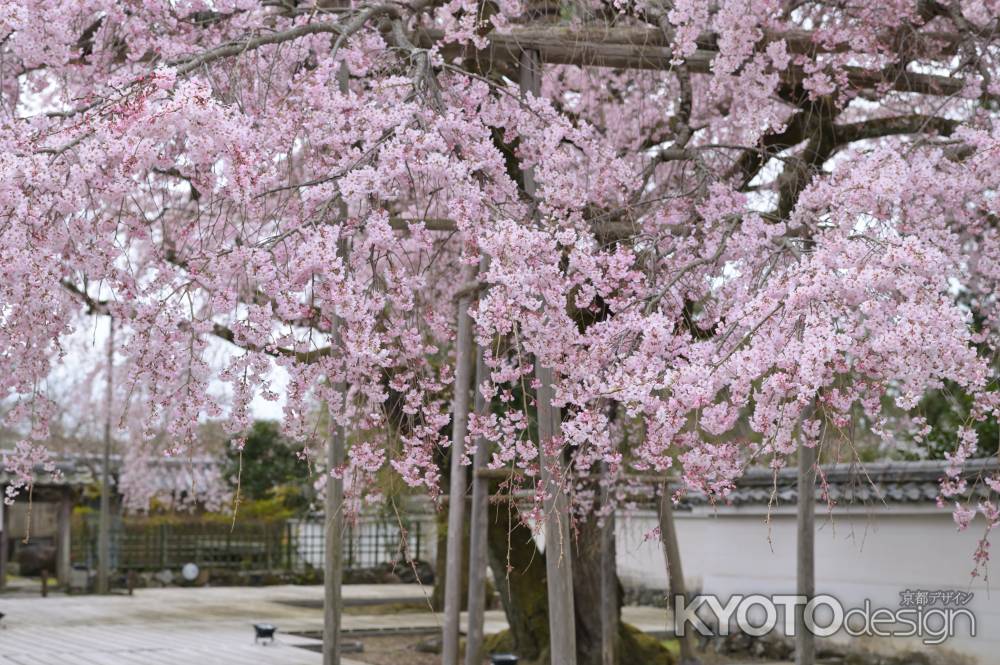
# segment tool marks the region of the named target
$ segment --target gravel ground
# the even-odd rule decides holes
[[[363,653],[349,654],[351,658],[362,661],[370,665],[439,665],[441,661],[441,655],[433,653],[423,653],[416,650],[416,646],[428,636],[411,636],[401,635],[395,636],[366,637],[360,639],[364,646]]]

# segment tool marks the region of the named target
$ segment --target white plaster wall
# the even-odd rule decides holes
[[[899,608],[899,592],[908,589],[959,589],[976,593],[968,607],[976,614],[978,634],[976,638],[960,637],[947,641],[948,648],[978,656],[982,665],[1000,665],[1000,587],[991,595],[983,578],[971,578],[973,552],[983,531],[974,527],[959,534],[949,512],[931,507],[903,509],[884,507],[868,510],[837,507],[833,517],[817,514],[816,553],[816,592],[833,595],[849,607],[861,606],[866,598],[876,607]],[[685,578],[689,589],[723,596],[723,600],[734,593],[795,593],[795,512],[776,509],[767,523],[765,511],[758,509],[722,508],[675,514]],[[655,512],[641,511],[619,517],[617,530],[618,566],[623,585],[666,589],[665,565],[659,539],[643,539],[657,524]]]
[[[325,549],[324,522],[319,519],[293,520],[294,535],[299,545],[299,561],[321,569],[324,565]],[[420,523],[420,559],[434,563],[436,555],[436,528],[433,515],[420,515],[409,519],[412,524]],[[351,533],[355,539],[363,537],[375,537],[379,532],[384,533],[388,526],[375,520],[362,517],[357,524],[353,525]],[[375,552],[369,549],[363,551],[355,544],[354,563],[355,567],[371,567],[388,560],[390,552]],[[386,544],[390,547],[394,546],[396,535],[392,536]]]

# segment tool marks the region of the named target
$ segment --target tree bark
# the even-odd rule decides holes
[[[491,501],[489,505],[487,531],[488,558],[509,626],[510,643],[506,646],[525,661],[536,661],[547,648],[549,639],[548,612],[548,600],[546,594],[546,555],[538,550],[529,528],[523,524],[516,506],[508,501]],[[490,493],[495,494],[499,486],[498,480],[490,483]]]
[[[577,521],[573,552],[573,564],[574,568],[573,585],[576,625],[576,656],[579,665],[606,665],[605,650],[608,646],[605,642],[605,623],[610,618],[612,634],[616,637],[620,627],[620,608],[617,576],[614,570],[606,571],[603,537],[604,529],[598,524],[595,515],[588,519]],[[613,595],[609,599],[606,584],[613,587]],[[611,660],[610,665],[617,661]]]
[[[508,501],[492,501],[489,510],[488,539],[489,560],[510,628],[503,640],[487,639],[486,643],[495,649],[514,652],[524,661],[547,663],[549,654],[548,599],[546,595],[546,555],[536,547],[529,528],[522,524],[517,509]],[[600,530],[594,519],[581,524],[575,546],[574,573],[576,656],[580,663],[598,662],[602,659],[600,626],[602,614],[601,549],[595,536]],[[643,635],[636,629],[620,622],[621,595],[619,582],[615,573],[613,580],[617,592],[614,604],[617,652],[615,664],[672,665],[671,653],[655,638]],[[499,481],[492,481],[490,493],[496,493]]]

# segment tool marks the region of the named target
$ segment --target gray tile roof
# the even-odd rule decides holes
[[[202,488],[218,482],[221,466],[218,460],[210,457],[179,458],[159,458],[148,462],[146,473],[151,481],[154,490],[158,492],[168,492],[182,491],[193,487]],[[81,488],[99,483],[102,465],[102,457],[95,455],[68,455],[60,458],[55,462],[59,477],[53,478],[51,474],[39,466],[34,469],[35,487],[58,487]],[[111,458],[112,484],[122,467],[122,457],[114,454]],[[0,485],[6,484],[11,476],[0,466]]]
[[[944,476],[946,463],[942,461],[890,461],[886,462],[823,465],[821,469],[826,479],[829,498],[838,504],[858,503],[935,504],[939,491],[938,481]],[[716,499],[715,503],[722,505],[768,505],[794,504],[798,501],[797,470],[793,468],[782,469],[778,473],[766,468],[751,468],[736,483],[735,488],[725,500]],[[995,457],[967,461],[963,474],[976,498],[988,496],[989,490],[981,481],[982,476],[1000,473],[1000,461]],[[681,508],[711,503],[706,496],[689,492],[682,499]],[[816,492],[817,501],[826,502],[822,494],[823,489],[818,477]]]

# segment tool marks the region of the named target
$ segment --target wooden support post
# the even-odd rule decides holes
[[[661,490],[661,496],[659,510],[659,522],[661,537],[667,568],[668,579],[671,602],[671,607],[676,607],[676,599],[687,597],[673,513],[673,504],[670,492],[669,483],[663,483]],[[683,636],[678,635],[680,651],[680,665],[698,665],[699,661],[694,651],[694,642],[690,626],[684,632]]]
[[[537,392],[538,428],[541,449],[540,460],[542,481],[545,492],[544,506],[545,522],[544,527],[550,639],[551,665],[576,665],[575,621],[568,497],[552,472],[552,468],[559,465],[560,460],[545,453],[545,444],[560,433],[561,427],[561,411],[552,405],[554,377],[551,369],[539,366],[536,370],[536,377],[540,385]]]
[[[473,341],[471,317],[468,312],[471,302],[471,294],[459,298],[457,311],[458,327],[456,346],[456,369],[454,383],[448,524],[444,600],[444,618],[442,642],[442,665],[458,665],[459,641],[459,626],[462,596],[462,577],[463,539],[465,520],[466,470],[462,463],[464,456],[464,443],[467,432],[469,407],[469,394],[472,376]],[[470,282],[475,276],[472,269],[467,269],[462,284]]]
[[[112,440],[113,388],[114,330],[114,318],[108,317],[109,325],[107,353],[106,408],[104,431],[104,440],[101,475],[101,486],[98,534],[98,561],[96,587],[99,594],[109,593],[110,568],[110,526],[111,518],[110,473]]]
[[[540,454],[541,478],[545,494],[544,506],[545,522],[544,526],[551,665],[576,665],[575,621],[568,497],[552,473],[553,467],[557,468],[561,460],[546,454],[545,444],[561,432],[561,411],[552,405],[554,379],[553,370],[536,363],[536,375],[539,385],[537,392],[537,413]],[[541,60],[537,51],[525,50],[520,58],[520,85],[522,93],[539,95],[541,83]],[[524,188],[529,197],[534,197],[536,188],[533,169],[523,169]]]
[[[346,397],[346,383],[339,379],[334,385],[334,390],[340,402],[328,409],[329,426],[327,450],[327,485],[325,495],[324,600],[323,665],[341,665],[341,636],[344,508],[342,476],[334,477],[331,472],[343,466],[345,459],[345,430],[336,417],[338,410],[343,411]],[[342,323],[339,317],[334,317],[332,337],[336,343],[340,340],[339,330]]]
[[[324,597],[323,665],[340,665],[341,637],[340,633],[342,608],[341,594],[342,590],[342,537],[344,521],[343,508],[343,478],[328,475],[325,502]],[[327,474],[343,465],[345,454],[344,429],[336,420],[334,410],[330,408],[330,429],[327,448]],[[337,383],[337,394],[341,396],[345,395],[344,384]]]
[[[10,512],[0,499],[0,590],[4,590],[6,586],[8,563],[9,535],[9,524],[10,520],[9,515]],[[0,485],[0,492],[4,492],[5,488]]]
[[[57,559],[56,568],[58,583],[65,588],[69,587],[71,564],[71,531],[72,509],[72,500],[67,490],[60,499],[57,521]]]
[[[346,383],[341,379],[333,386],[341,403],[328,408],[329,427],[327,449],[327,483],[324,506],[324,602],[323,665],[341,665],[341,635],[343,555],[344,506],[343,499],[343,480],[329,475],[335,469],[343,465],[345,457],[345,431],[336,418],[336,409],[345,410],[343,402],[346,398]],[[338,83],[341,93],[349,91],[349,71],[343,63],[338,72]],[[335,316],[332,325],[333,343],[339,343],[341,320]],[[347,262],[347,245],[342,239],[337,250]],[[344,218],[347,211],[342,209]]]
[[[799,457],[797,485],[798,492],[797,519],[797,594],[805,597],[807,603],[815,594],[814,558],[815,512],[816,448],[800,445],[798,452]],[[815,638],[805,622],[805,604],[798,604],[795,610],[795,665],[815,665]]]
[[[483,437],[477,437],[473,460],[472,501],[471,499],[467,619],[465,665],[480,665],[480,655],[484,634],[485,586],[487,565],[488,509],[489,482],[477,472],[486,467],[488,454],[488,443]],[[486,413],[488,405],[479,387],[486,378],[488,373],[482,349],[478,349],[477,354],[475,377],[474,410],[477,415]]]
[[[616,566],[616,522],[614,510],[606,515],[601,532],[600,554],[601,558],[601,625],[602,665],[618,665],[618,630],[620,621],[618,605],[618,582]],[[601,486],[601,507],[605,508],[609,505],[610,495],[608,484]],[[602,468],[607,474],[607,464],[603,463]]]

